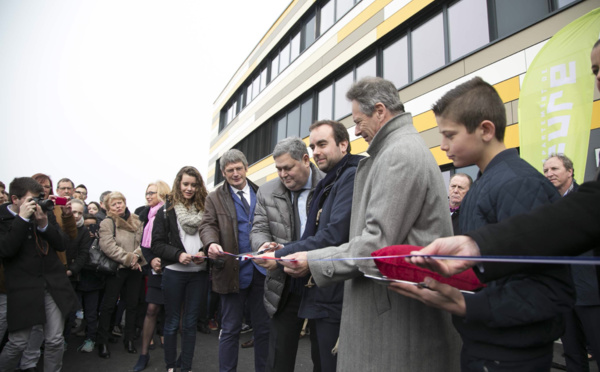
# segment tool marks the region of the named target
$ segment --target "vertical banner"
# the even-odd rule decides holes
[[[577,180],[583,181],[587,156],[591,123],[594,88],[594,77],[591,72],[590,54],[593,45],[600,36],[600,7],[567,25],[553,36],[537,54],[525,75],[519,99],[520,152],[522,158],[542,172],[543,160],[553,153],[563,153],[573,161]]]

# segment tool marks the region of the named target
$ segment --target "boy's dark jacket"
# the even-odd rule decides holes
[[[563,312],[570,310],[574,301],[574,291],[568,267],[564,265],[537,265],[525,273],[512,275],[487,283],[487,287],[474,295],[464,294],[467,310],[466,317],[454,317],[454,324],[463,338],[464,348],[471,357],[492,360],[523,360],[537,357],[552,351],[553,342],[561,336],[564,330]],[[519,157],[517,150],[509,149],[498,154],[488,165],[466,195],[461,205],[460,226],[462,232],[467,232],[489,224],[493,224],[512,216],[527,212],[539,206],[557,201],[561,198],[554,186],[540,173]]]
[[[0,205],[0,257],[3,263],[6,282],[8,305],[7,312],[8,330],[11,332],[37,325],[46,323],[45,312],[45,297],[44,292],[46,288],[61,311],[65,315],[80,308],[77,297],[67,276],[65,267],[58,258],[56,252],[65,250],[63,238],[54,224],[49,223],[45,232],[39,232],[33,223],[24,221],[21,217],[12,215],[7,208],[9,204]],[[43,241],[47,242],[48,249],[47,254],[43,254],[36,246],[36,241],[41,243]]]

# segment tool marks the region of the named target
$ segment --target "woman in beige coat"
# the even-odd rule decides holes
[[[106,277],[105,293],[100,313],[99,324],[96,343],[99,350],[99,356],[103,358],[110,358],[110,353],[107,343],[109,336],[110,319],[114,310],[122,288],[126,287],[126,320],[124,332],[124,341],[125,349],[130,353],[137,353],[133,341],[135,334],[135,319],[142,278],[141,266],[146,264],[140,246],[143,226],[136,215],[130,213],[126,205],[125,196],[119,192],[113,192],[104,199],[108,210],[107,218],[102,221],[99,232],[101,249],[107,257],[119,263],[117,274]]]

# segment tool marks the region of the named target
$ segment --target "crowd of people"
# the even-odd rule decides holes
[[[278,142],[272,154],[278,177],[258,186],[247,178],[248,163],[243,152],[231,148],[219,160],[224,183],[209,193],[198,169],[186,165],[177,173],[171,188],[163,181],[150,182],[145,191],[147,204],[131,213],[125,195],[115,190],[102,193],[98,202],[87,202],[88,189],[64,177],[55,186],[46,174],[15,178],[7,187],[0,182],[0,259],[0,338],[4,338],[0,359],[0,371],[35,370],[43,343],[45,371],[61,371],[67,337],[72,331],[86,335],[76,350],[111,358],[110,344],[122,341],[127,353],[138,354],[136,344],[142,344],[134,371],[147,369],[156,333],[164,347],[164,363],[167,371],[192,371],[196,334],[219,328],[219,371],[237,371],[240,333],[252,323],[255,371],[294,371],[300,333],[309,328],[314,371],[550,371],[555,340],[562,337],[568,370],[587,370],[588,350],[600,358],[600,296],[596,268],[561,265],[504,265],[415,257],[407,260],[449,276],[471,267],[485,286],[470,294],[427,277],[419,286],[395,282],[385,286],[366,276],[380,276],[375,261],[362,259],[381,247],[402,244],[426,247],[417,254],[459,254],[474,257],[490,249],[503,254],[516,254],[497,242],[533,238],[523,226],[539,228],[559,211],[575,206],[581,212],[571,218],[586,223],[558,222],[571,234],[543,244],[550,252],[587,253],[598,240],[598,182],[579,186],[574,179],[574,165],[565,154],[552,154],[545,161],[543,175],[505,146],[506,110],[494,87],[476,77],[450,90],[432,106],[442,138],[441,147],[458,168],[474,164],[480,169],[476,181],[464,173],[454,174],[447,190],[434,157],[413,125],[392,83],[380,78],[362,78],[345,95],[351,102],[355,133],[368,143],[368,156],[352,155],[349,133],[343,124],[326,119],[311,124],[309,141],[313,162],[302,138],[286,138]],[[592,68],[600,90],[600,40],[592,50]],[[76,315],[83,311],[81,326],[74,330]]]

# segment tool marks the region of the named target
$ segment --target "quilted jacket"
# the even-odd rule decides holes
[[[534,358],[552,352],[553,342],[561,336],[564,330],[564,321],[562,313],[569,310],[573,304],[574,292],[567,265],[537,265],[526,273],[513,275],[488,283],[486,288],[472,295],[465,295],[467,311],[466,317],[453,317],[454,324],[464,340],[464,351],[468,356],[480,359],[507,361]],[[460,227],[463,233],[489,224],[493,224],[515,215],[527,212],[539,206],[557,201],[560,197],[554,186],[540,173],[519,157],[515,149],[508,149],[495,156],[472,186],[461,204]]]

